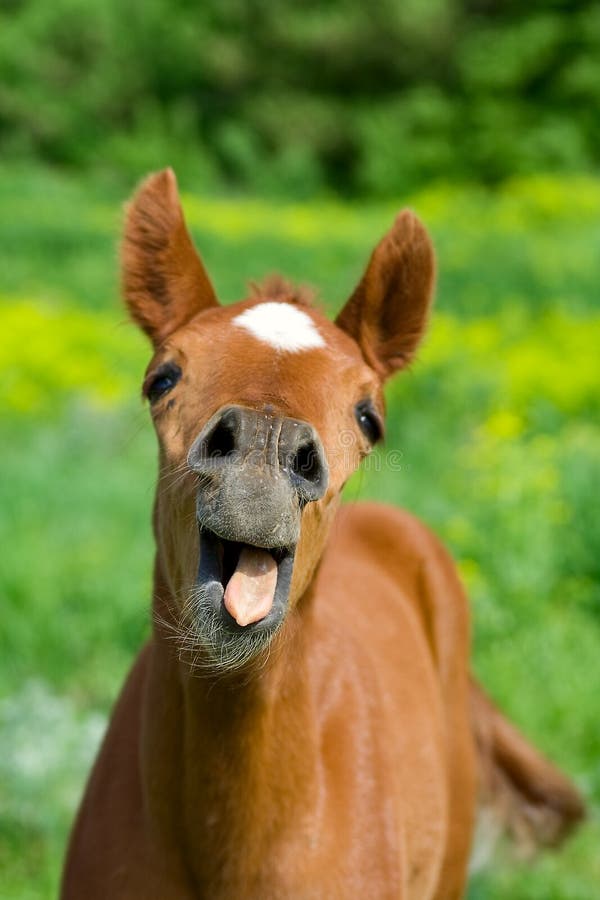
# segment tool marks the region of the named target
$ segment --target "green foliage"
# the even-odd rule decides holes
[[[387,441],[348,486],[347,501],[370,496],[408,507],[430,524],[451,547],[473,602],[475,667],[487,687],[525,732],[574,776],[591,804],[592,820],[565,849],[530,866],[504,860],[473,878],[470,899],[589,900],[599,894],[600,741],[597,724],[597,685],[600,680],[600,519],[596,486],[600,481],[600,400],[597,388],[600,183],[596,179],[531,177],[510,180],[501,191],[430,187],[408,198],[435,234],[440,274],[437,310],[418,364],[389,386]],[[0,435],[3,449],[0,489],[0,592],[0,865],[3,896],[14,900],[55,896],[66,832],[102,725],[137,648],[147,635],[152,553],[150,521],[156,454],[151,425],[137,394],[150,350],[118,307],[115,245],[122,192],[109,179],[86,182],[14,168],[0,171],[2,290],[0,297]],[[350,292],[373,245],[392,219],[390,204],[286,203],[183,194],[186,212],[222,299],[240,299],[250,278],[260,278],[274,266],[295,278],[320,284],[325,307],[332,313]]]
[[[600,162],[600,12],[594,0],[528,4],[485,2],[478,0],[389,0],[370,6],[353,0],[295,3],[291,0],[206,0],[202,4],[161,0],[9,0],[0,13],[0,150],[16,159],[32,155],[54,163],[83,166],[139,177],[141,171],[171,164],[203,184],[222,182],[310,197],[318,188],[391,195],[438,177],[496,182],[511,175],[554,170],[588,170]]]

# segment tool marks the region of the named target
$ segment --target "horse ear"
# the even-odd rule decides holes
[[[357,341],[368,364],[384,378],[407,365],[412,359],[425,330],[432,299],[435,276],[435,263],[433,247],[425,227],[411,211],[405,209],[397,217],[393,226],[376,247],[358,286],[336,319],[336,324]]]
[[[122,248],[122,288],[125,301],[132,317],[149,336],[155,346],[160,345],[166,337],[201,310],[219,305],[213,288],[187,230],[180,203],[175,175],[170,168],[150,176],[143,182],[127,208]]]

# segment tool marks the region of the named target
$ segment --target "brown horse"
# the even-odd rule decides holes
[[[383,434],[383,381],[410,362],[426,326],[434,279],[434,257],[428,234],[412,212],[404,211],[374,251],[361,281],[334,324],[322,316],[299,290],[273,279],[240,304],[221,308],[186,229],[171,170],[149,177],[128,210],[123,251],[123,286],[130,313],[151,339],[155,350],[143,383],[160,445],[160,471],[154,511],[156,554],[153,598],[154,628],[124,687],[91,777],[71,838],[62,889],[64,900],[105,898],[242,900],[374,898],[454,898],[463,895],[477,803],[485,802],[512,832],[536,845],[558,842],[583,815],[582,803],[572,784],[518,735],[469,677],[469,608],[449,555],[425,527],[404,511],[367,503],[339,508],[342,486]]]

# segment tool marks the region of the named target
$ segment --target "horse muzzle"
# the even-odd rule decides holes
[[[270,634],[279,626],[287,611],[296,547],[299,539],[302,512],[305,506],[323,497],[328,483],[328,470],[322,443],[311,424],[239,406],[227,406],[218,411],[200,432],[188,453],[188,465],[198,476],[196,510],[200,540],[200,557],[196,588],[202,602],[220,622],[220,626],[234,633],[239,629]]]

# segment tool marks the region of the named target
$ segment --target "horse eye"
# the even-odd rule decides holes
[[[180,379],[182,372],[178,365],[167,363],[154,372],[145,383],[143,389],[144,394],[152,405],[161,397],[172,389]]]
[[[357,404],[355,408],[355,415],[360,428],[371,444],[374,444],[382,438],[383,434],[383,425],[379,416],[369,399]]]

